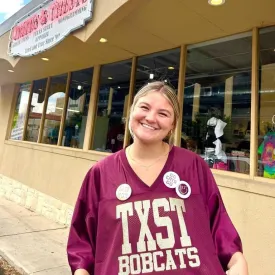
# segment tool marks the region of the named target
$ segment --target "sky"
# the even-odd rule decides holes
[[[0,0],[1,4],[0,5],[0,24],[11,16],[24,6],[30,2],[32,1],[30,0]]]

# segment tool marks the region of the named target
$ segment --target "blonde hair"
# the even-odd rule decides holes
[[[150,83],[149,83],[142,87],[135,96],[133,102],[133,103],[130,109],[129,122],[128,127],[129,125],[129,130],[132,137],[134,140],[134,134],[132,130],[130,125],[133,111],[139,99],[145,96],[151,92],[155,92],[156,91],[162,93],[162,95],[164,95],[171,105],[173,109],[174,113],[174,123],[173,121],[174,129],[168,135],[164,140],[170,144],[173,144],[174,136],[174,130],[179,118],[180,112],[180,107],[178,99],[175,90],[171,87],[163,82],[159,81],[155,81]]]

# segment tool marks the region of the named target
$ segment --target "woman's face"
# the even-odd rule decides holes
[[[162,93],[157,91],[153,91],[140,98],[137,102],[132,113],[131,118],[130,126],[133,132],[135,137],[144,143],[150,143],[162,141],[169,133],[174,127],[174,117],[175,117],[173,109],[170,103]]]

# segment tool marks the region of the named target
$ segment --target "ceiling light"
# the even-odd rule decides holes
[[[168,69],[170,70],[174,70],[174,67],[173,66],[169,66]]]
[[[44,61],[49,61],[49,59],[47,58],[40,58]]]
[[[9,70],[7,71],[13,73],[15,71],[11,70]]]
[[[167,83],[167,79],[165,79],[164,82]]]
[[[112,77],[108,77],[109,81],[110,80],[114,79]]]
[[[152,72],[149,76],[150,79],[154,79],[154,74]]]
[[[100,41],[102,43],[106,43],[108,40],[105,38],[100,38],[99,42]]]
[[[208,3],[213,6],[219,6],[224,4],[225,2],[225,0],[208,0]]]
[[[118,90],[119,89],[122,87],[118,86]]]
[[[81,90],[82,88],[81,84],[80,86],[79,84],[77,87],[78,90]]]

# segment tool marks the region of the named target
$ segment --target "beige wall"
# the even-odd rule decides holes
[[[0,174],[15,180],[54,198],[70,205],[74,205],[75,200],[82,182],[84,176],[90,167],[97,161],[106,156],[101,153],[91,152],[84,152],[80,150],[33,143],[13,141],[4,141],[7,127],[14,86],[7,86],[1,89],[0,100]],[[220,171],[215,171],[215,177],[220,188],[225,203],[229,213],[242,238],[244,245],[245,254],[248,260],[250,268],[250,275],[269,275],[274,274],[274,268],[272,262],[275,252],[275,181],[257,178],[253,179],[246,175],[238,175],[230,172],[224,173]]]
[[[244,179],[229,177],[222,175],[216,175],[215,177],[221,191],[222,196],[230,216],[234,223],[243,241],[244,252],[249,264],[250,275],[270,275],[274,274],[274,267],[273,263],[275,251],[275,183],[266,183],[262,181],[251,180],[248,177]]]
[[[78,151],[77,149],[59,148],[49,145],[31,144],[26,142],[8,141],[4,145],[2,142],[3,150],[3,156],[2,161],[0,164],[0,174],[9,177],[43,193],[70,205],[74,205],[75,199],[82,181],[89,168],[97,161],[103,157],[102,154],[94,154],[87,152]]]
[[[8,85],[4,86],[0,86],[0,164],[1,162],[2,157],[4,146],[3,148],[4,141],[6,137],[7,129],[9,123],[10,114],[14,108],[14,99],[15,99],[14,95],[16,92],[16,85]]]

